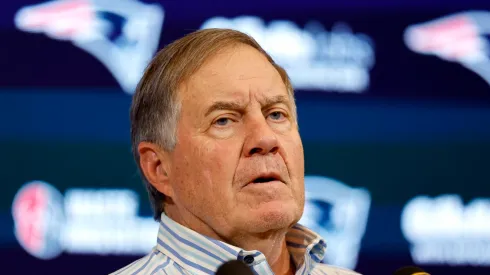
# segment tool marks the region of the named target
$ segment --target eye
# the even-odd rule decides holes
[[[231,122],[231,119],[226,117],[223,117],[218,119],[213,123],[219,126],[225,126]]]
[[[285,117],[284,113],[283,113],[279,111],[275,111],[271,113],[270,112],[269,116],[271,119],[276,120],[281,120],[285,118]]]

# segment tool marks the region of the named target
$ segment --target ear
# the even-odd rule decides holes
[[[140,163],[141,169],[144,175],[150,184],[156,189],[165,195],[169,197],[173,197],[173,190],[169,182],[170,161],[169,154],[164,150],[157,145],[152,143],[146,142],[141,142],[138,146],[138,150],[140,157]]]

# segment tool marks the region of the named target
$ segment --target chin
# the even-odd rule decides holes
[[[256,232],[256,233],[269,231],[272,230],[276,230],[285,229],[298,222],[301,217],[302,211],[297,205],[293,204],[287,204],[276,202],[268,202],[270,203],[265,203],[256,209],[251,210],[251,212],[247,219],[248,220],[247,224],[251,232]]]

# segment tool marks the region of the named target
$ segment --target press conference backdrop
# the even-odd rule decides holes
[[[328,247],[325,262],[354,269],[365,274],[389,274],[403,265],[417,265],[435,274],[490,274],[490,83],[490,4],[486,1],[412,1],[360,0],[326,1],[303,0],[226,2],[194,1],[60,0],[51,2],[19,0],[0,3],[0,183],[0,254],[2,270],[10,274],[107,274],[141,257],[155,245],[158,224],[152,220],[147,195],[138,175],[130,151],[128,112],[132,92],[149,59],[161,47],[191,31],[210,27],[228,27],[249,33],[288,71],[295,87],[301,133],[305,147],[307,204],[301,222],[318,232],[326,239]]]

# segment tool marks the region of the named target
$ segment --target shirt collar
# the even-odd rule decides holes
[[[191,270],[198,274],[203,273],[214,274],[218,267],[225,262],[231,260],[242,260],[248,255],[252,255],[255,259],[252,265],[259,264],[266,260],[263,254],[258,250],[247,251],[238,247],[207,237],[177,223],[163,213],[162,212],[156,248],[169,257],[185,269]],[[286,239],[288,250],[296,267],[297,271],[306,269],[308,275],[315,265],[323,260],[326,248],[325,241],[317,234],[303,226],[296,224],[290,229],[286,235]]]

